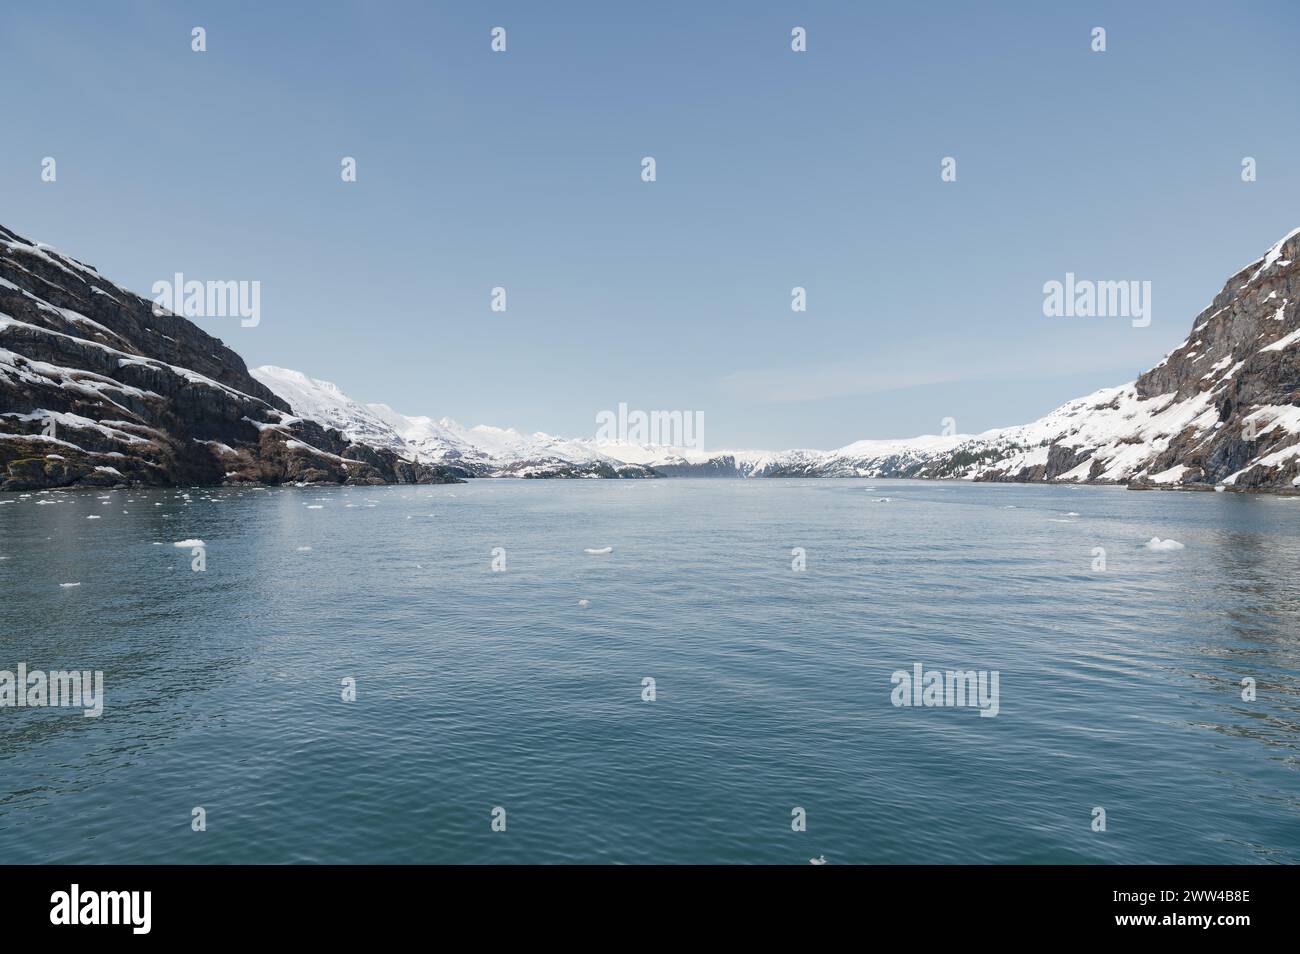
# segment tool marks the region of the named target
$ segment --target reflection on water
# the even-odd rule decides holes
[[[0,668],[103,670],[107,703],[99,720],[74,710],[0,708],[0,854],[6,861],[747,862],[1082,862],[1300,862],[1300,500],[1083,488],[845,480],[479,481],[457,486],[89,492],[0,496]],[[998,670],[1001,701],[996,719],[965,708],[894,708],[889,675],[919,662],[928,669]],[[208,570],[196,574],[176,540],[205,540]],[[1141,547],[1154,535],[1186,546],[1164,554]],[[494,805],[508,809],[507,832],[489,828]],[[206,808],[208,831],[190,831],[193,807]],[[507,571],[491,572],[492,548],[506,548]],[[790,830],[793,807],[807,810],[807,832]],[[340,701],[343,678],[356,678],[357,701]],[[1107,831],[1091,831],[1093,808],[1106,809]],[[806,550],[807,570],[792,571],[793,547]],[[1094,547],[1105,548],[1106,571],[1093,572]],[[656,701],[642,701],[644,678],[655,679]],[[1255,680],[1256,698],[1243,700],[1243,680]]]

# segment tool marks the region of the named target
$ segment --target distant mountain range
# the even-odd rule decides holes
[[[1225,489],[1300,493],[1300,228],[1281,239],[1265,255],[1236,273],[1195,321],[1186,342],[1136,381],[1073,400],[1033,423],[976,434],[860,441],[835,450],[709,451],[556,436],[398,413],[387,405],[356,403],[334,384],[271,365],[249,370],[236,353],[186,319],[170,314],[155,318],[152,301],[122,288],[69,256],[0,228],[0,489],[143,484],[443,482],[472,477],[896,477],[1126,484],[1132,488]]]

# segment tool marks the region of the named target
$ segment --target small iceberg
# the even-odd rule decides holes
[[[613,546],[609,546],[601,548],[584,548],[584,553],[590,555],[606,555],[611,554],[613,550]]]
[[[1184,549],[1184,545],[1176,540],[1168,539],[1162,540],[1158,537],[1153,537],[1148,542],[1144,544],[1144,548],[1154,551],[1174,551]]]

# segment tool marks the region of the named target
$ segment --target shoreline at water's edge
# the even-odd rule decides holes
[[[734,480],[738,481],[807,479],[818,480],[922,481],[928,483],[954,483],[1032,486],[1113,487],[1133,491],[1155,491],[1201,493],[1225,492],[1239,494],[1285,497],[1300,496],[1300,488],[1272,487],[1237,487],[1229,485],[1177,484],[1148,482],[1025,480],[866,476],[862,475],[742,477],[679,477],[660,474],[610,477],[530,473],[523,475],[469,475],[465,478],[449,475],[440,480],[372,482],[254,482],[250,481],[211,483],[180,482],[155,484],[133,483],[59,485],[0,489],[0,495],[56,491],[65,492],[120,490],[140,491],[185,488],[196,489],[351,488],[407,487],[465,484],[474,481],[518,480],[535,481],[622,480],[647,479],[668,480]]]

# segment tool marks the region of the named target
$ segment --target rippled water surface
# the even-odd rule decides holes
[[[69,709],[0,708],[0,858],[5,862],[802,862],[824,854],[829,862],[1300,862],[1300,499],[1055,487],[840,480],[478,481],[456,486],[0,494],[0,669],[102,669],[107,706],[98,720]],[[924,667],[999,671],[1000,710],[992,719],[972,709],[892,706],[891,672]],[[188,538],[206,542],[207,571],[192,572]],[[1185,549],[1156,553],[1141,546],[1153,536],[1181,541]],[[790,830],[794,806],[807,810],[807,832]],[[207,810],[207,832],[191,831],[193,807]],[[493,807],[506,808],[506,832],[490,830]],[[807,571],[791,571],[793,547],[806,549]],[[356,678],[357,701],[341,701],[343,678]],[[492,572],[492,548],[505,548],[506,572]],[[1107,831],[1092,831],[1093,808],[1105,808]],[[642,701],[643,678],[656,680],[657,700]],[[1242,700],[1245,677],[1257,680],[1257,699]],[[1094,547],[1105,548],[1106,571],[1093,571]]]

